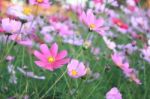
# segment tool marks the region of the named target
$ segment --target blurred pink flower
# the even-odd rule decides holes
[[[12,61],[16,58],[15,57],[10,55],[9,54],[6,58],[6,60],[11,62]]]
[[[86,25],[90,28],[89,29],[97,32],[101,35],[103,36],[105,34],[105,30],[107,30],[106,26],[105,28],[104,25],[104,20],[102,18],[96,19],[96,16],[94,16],[93,12],[90,8],[86,13],[84,12],[83,11],[79,17],[81,22],[82,20],[82,22]]]
[[[54,28],[59,34],[61,36],[66,36],[74,34],[74,31],[70,29],[70,27],[65,24],[58,22],[51,22],[51,23]]]
[[[115,64],[122,70],[124,74],[137,84],[141,84],[141,82],[137,77],[137,73],[136,75],[135,69],[131,68],[130,67],[128,62],[126,60],[125,62],[125,57],[122,55],[118,53],[114,53],[112,56],[112,59]]]
[[[109,91],[108,91],[106,95],[106,99],[122,99],[122,95],[119,90],[115,87],[114,87]]]
[[[126,76],[129,77],[130,80],[135,82],[135,83],[139,85],[142,84],[140,80],[138,79],[137,74],[135,70],[135,69],[129,67],[128,63],[125,67],[124,65],[123,71]]]
[[[23,38],[22,34],[12,34],[10,37],[10,39],[21,45],[28,46],[29,47],[30,45],[30,48],[33,44],[33,41],[31,39],[27,38]]]
[[[2,27],[5,32],[13,34],[11,33],[18,33],[20,29],[22,24],[21,23],[20,21],[10,20],[12,19],[7,18],[3,18],[2,21]]]
[[[39,5],[45,7],[49,7],[50,5],[50,4],[49,0],[29,0],[29,3],[32,5]]]
[[[86,69],[85,65],[81,62],[77,61],[79,60],[73,59],[72,59],[70,63],[69,63],[67,67],[68,71],[68,75],[73,78],[78,78],[84,76],[86,73]]]
[[[118,67],[122,69],[124,64],[125,64],[124,61],[124,56],[123,56],[118,53],[114,53],[111,57],[113,61]]]
[[[126,30],[128,29],[128,25],[124,23],[121,19],[117,18],[112,18],[112,22],[118,26],[119,27]]]
[[[64,58],[67,56],[67,52],[68,51],[64,50],[58,53],[58,46],[55,42],[54,45],[53,43],[51,47],[50,50],[46,44],[44,44],[40,45],[40,48],[41,52],[40,52],[36,50],[34,52],[35,57],[39,59],[39,61],[35,61],[35,64],[38,65],[38,66],[48,70],[53,71],[56,69],[60,68],[61,67],[65,64],[69,62],[70,59],[68,58]]]

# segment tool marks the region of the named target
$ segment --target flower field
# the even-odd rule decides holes
[[[150,99],[150,77],[150,73],[150,9],[144,7],[146,1],[142,0],[23,0],[14,0],[10,1],[4,0],[0,0],[0,75],[0,99]]]

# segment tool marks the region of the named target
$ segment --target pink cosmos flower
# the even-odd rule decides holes
[[[49,7],[50,5],[49,0],[29,0],[29,3],[32,5],[39,5],[45,7]]]
[[[125,58],[123,58],[125,57],[117,53],[114,53],[111,57],[113,61],[118,67],[122,69],[124,64],[126,64],[124,61]]]
[[[115,87],[114,87],[109,91],[108,91],[106,95],[106,99],[122,99],[122,95],[119,90]]]
[[[112,18],[112,22],[118,26],[119,27],[126,30],[128,29],[128,25],[124,23],[121,19],[117,18]]]
[[[4,31],[12,34],[13,33],[18,33],[20,29],[22,24],[21,23],[20,21],[10,20],[12,19],[7,18],[3,18],[2,21],[2,27]]]
[[[85,13],[86,12],[82,12],[80,16],[79,15],[80,21],[81,21],[86,25],[90,28],[89,29],[97,32],[101,35],[103,36],[105,34],[105,30],[107,30],[106,26],[105,28],[104,25],[104,20],[102,18],[96,19],[96,15],[95,17],[91,9],[90,9]]]
[[[55,44],[52,44],[51,48],[49,49],[47,45],[45,44],[40,45],[40,48],[41,52],[40,52],[36,50],[34,52],[35,57],[39,59],[38,61],[35,61],[35,64],[38,65],[38,66],[48,70],[53,71],[56,69],[60,68],[61,67],[65,64],[69,62],[70,59],[68,58],[64,58],[67,56],[67,52],[68,51],[64,50],[58,53],[58,47],[57,43],[53,43]]]
[[[77,61],[79,60],[73,59],[72,59],[70,63],[69,63],[67,67],[68,71],[68,75],[73,78],[78,78],[84,76],[86,73],[86,69],[85,65],[81,62]]]
[[[112,56],[112,59],[117,66],[122,70],[124,74],[137,84],[141,84],[141,82],[137,77],[137,73],[136,75],[135,69],[131,68],[130,67],[128,62],[123,60],[125,60],[125,57],[122,55],[118,53],[114,53]]]
[[[57,22],[51,22],[51,23],[54,28],[59,34],[59,35],[64,37],[65,36],[71,35],[74,34],[74,31],[70,29],[70,27],[65,24]]]

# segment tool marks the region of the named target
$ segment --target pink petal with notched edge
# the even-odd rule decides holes
[[[52,66],[53,65],[48,64],[50,63],[39,61],[35,61],[35,64],[40,67],[48,70],[53,71],[54,70]]]
[[[82,76],[86,74],[86,69],[83,63],[80,63],[78,66],[79,75]]]
[[[66,50],[62,50],[64,51],[59,52],[56,57],[56,60],[59,60],[65,58],[67,55],[68,54]]]
[[[46,62],[46,59],[44,55],[43,55],[39,52],[35,50],[34,53],[35,56],[39,59],[44,62]]]
[[[106,99],[122,99],[122,95],[119,90],[115,87],[114,87],[106,93]]]
[[[82,12],[80,17],[79,18],[80,21],[85,22],[86,22],[86,16],[85,12]]]
[[[99,20],[95,20],[96,26],[99,27],[103,26],[104,24],[104,20],[101,18],[97,19]]]
[[[41,52],[47,57],[51,56],[50,50],[49,49],[47,45],[46,44],[42,44],[40,47]]]
[[[94,24],[95,17],[91,9],[90,8],[87,12],[87,18],[88,16],[87,20],[88,19],[87,21],[88,25],[93,24]]]
[[[42,67],[46,66],[46,63],[41,61],[35,61],[35,64],[38,66],[44,68]]]
[[[66,59],[59,60],[53,63],[53,64],[54,67],[52,68],[56,69],[62,67],[62,66],[70,61],[70,58],[64,58]]]
[[[72,59],[70,63],[70,65],[69,63],[67,67],[68,73],[68,75],[73,78],[78,78],[84,76],[86,73],[86,68],[84,64],[82,63],[84,62],[79,62],[78,60],[74,59]],[[72,70],[75,70],[77,73],[77,75],[72,75]]]
[[[54,69],[52,64],[47,63],[43,68],[44,68],[48,70],[53,71]]]
[[[71,71],[75,69],[75,71],[78,66],[79,62],[80,61],[73,59],[72,58],[71,63],[69,63],[67,67],[68,71]]]
[[[58,51],[58,47],[57,43],[53,43],[55,44],[52,44],[50,51],[53,57],[56,57]]]

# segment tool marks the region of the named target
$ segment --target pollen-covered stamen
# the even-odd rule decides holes
[[[43,3],[44,0],[36,0],[37,3]]]
[[[32,11],[31,8],[26,7],[23,9],[23,13],[26,15],[30,15]]]
[[[55,58],[51,56],[48,58],[48,62],[53,63],[55,60]]]
[[[117,22],[118,27],[119,26],[122,26],[124,24],[121,22]]]
[[[72,76],[76,76],[77,75],[77,71],[76,70],[72,70],[71,72]]]
[[[97,26],[94,24],[90,24],[90,26],[89,26],[91,30],[95,28]]]

